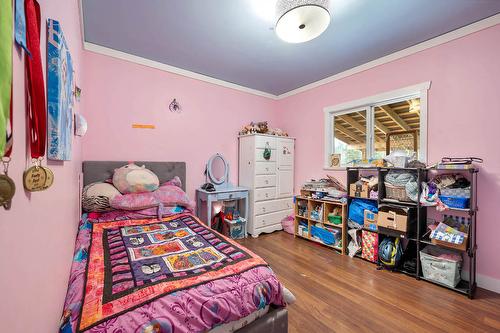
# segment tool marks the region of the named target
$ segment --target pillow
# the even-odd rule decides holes
[[[174,206],[179,205],[191,210],[193,210],[194,206],[185,192],[177,186],[165,184],[153,192],[139,193],[133,193],[116,196],[110,202],[112,208],[124,210],[139,210],[159,206],[161,202],[165,206]]]
[[[176,186],[180,188],[182,188],[182,182],[178,176],[175,176],[174,178],[162,184],[161,186],[168,185]]]
[[[159,186],[159,180],[156,174],[145,168],[145,166],[140,167],[132,163],[117,169],[115,169],[113,176],[113,185],[123,194],[133,193],[150,192],[155,191]]]
[[[110,201],[115,197],[121,195],[119,191],[112,185],[108,183],[102,182],[97,182],[88,185],[84,187],[83,191],[82,200],[82,206],[85,211],[90,212],[103,212],[111,210]]]
[[[181,213],[190,211],[180,206],[176,206],[170,207],[166,206],[161,208],[157,207],[153,207],[141,210],[134,211],[128,210],[114,210],[107,212],[93,212],[88,214],[88,220],[93,223],[116,221],[123,220],[146,219],[154,219],[159,217],[159,215],[163,216],[167,216]]]

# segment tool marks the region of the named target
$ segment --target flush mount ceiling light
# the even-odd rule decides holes
[[[323,33],[330,23],[329,0],[277,0],[276,7],[277,21],[275,30],[278,36],[283,40],[290,43],[302,43],[314,39]]]

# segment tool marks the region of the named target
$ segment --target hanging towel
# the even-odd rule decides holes
[[[12,41],[13,27],[12,2],[11,0],[0,0],[0,83],[0,156],[3,156],[6,143],[6,129],[9,119],[11,98],[12,74],[12,49],[13,39]]]

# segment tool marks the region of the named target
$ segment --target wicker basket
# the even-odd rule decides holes
[[[411,202],[411,200],[407,195],[406,189],[405,186],[395,186],[387,182],[384,182],[386,191],[386,198],[389,199],[401,201],[407,201]]]

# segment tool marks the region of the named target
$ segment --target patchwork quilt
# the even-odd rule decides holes
[[[66,313],[70,313],[71,332],[204,332],[221,324],[240,319],[270,304],[284,306],[279,282],[264,260],[235,242],[211,230],[190,214],[178,214],[161,219],[123,220],[107,222],[91,223],[84,218],[80,228],[65,306]]]

